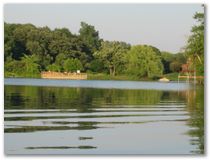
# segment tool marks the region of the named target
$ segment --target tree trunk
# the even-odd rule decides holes
[[[112,75],[115,76],[115,71],[116,69],[114,65],[113,67],[113,71]]]
[[[109,67],[110,72],[110,76],[111,76],[113,71],[112,70],[112,66]]]

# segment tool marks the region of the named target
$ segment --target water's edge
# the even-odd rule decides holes
[[[127,81],[107,80],[64,80],[44,79],[40,79],[20,78],[5,78],[4,81],[4,85],[9,85],[30,86],[40,86],[61,87],[70,87],[91,88],[112,89],[135,89],[154,90],[175,91],[183,90],[187,90],[191,87],[189,83],[185,83],[183,82],[179,83],[171,82],[167,83],[161,82],[153,82],[133,81]]]

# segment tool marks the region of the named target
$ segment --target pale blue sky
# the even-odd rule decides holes
[[[195,24],[194,18],[192,18],[195,12],[203,10],[200,4],[6,4],[4,7],[4,21],[10,23],[31,23],[37,26],[49,26],[51,29],[65,27],[69,29],[73,33],[78,33],[80,26],[80,22],[83,21],[95,26],[96,30],[98,30],[101,38],[105,40],[116,40],[128,42],[133,45],[136,44],[148,44],[156,47],[163,51],[178,52],[186,44],[187,38],[190,34],[191,27]]]

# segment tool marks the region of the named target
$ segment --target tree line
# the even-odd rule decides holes
[[[14,24],[4,23],[4,61],[5,65],[4,69],[6,77],[10,76],[19,77],[34,77],[40,74],[41,71],[73,72],[80,69],[82,72],[95,73],[101,73],[108,74],[112,76],[121,75],[134,76],[138,78],[146,77],[151,78],[156,78],[160,77],[164,74],[179,72],[182,64],[186,63],[187,58],[195,53],[195,50],[199,49],[199,52],[196,52],[201,61],[204,59],[202,47],[204,42],[200,40],[196,48],[194,42],[197,37],[197,32],[201,32],[202,27],[197,26],[193,28],[192,35],[189,39],[185,53],[181,53],[173,54],[169,52],[164,52],[153,46],[147,45],[135,45],[133,46],[125,42],[113,41],[106,41],[99,37],[99,32],[92,25],[82,22],[78,34],[73,34],[68,28],[57,28],[53,30],[47,27],[37,27],[31,24]],[[202,24],[202,16],[198,14],[194,17]]]

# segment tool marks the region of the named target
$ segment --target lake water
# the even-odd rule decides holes
[[[204,154],[204,90],[202,86],[192,86],[186,83],[172,83],[121,81],[104,81],[74,80],[58,80],[36,79],[5,79],[4,94],[4,145],[6,154]]]

